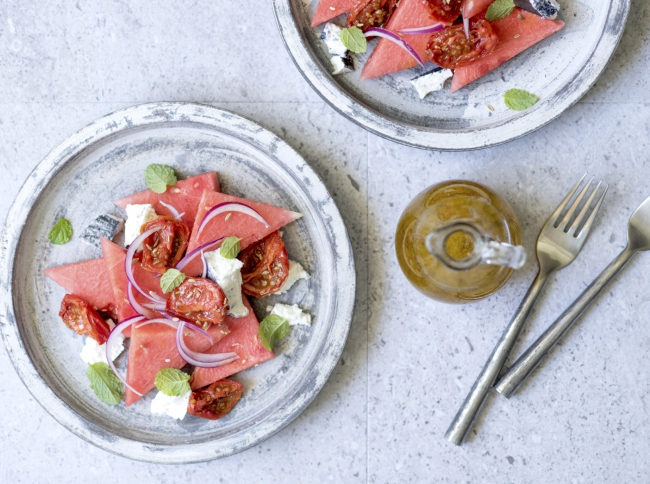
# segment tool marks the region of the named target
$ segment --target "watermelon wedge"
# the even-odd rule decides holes
[[[362,70],[360,80],[368,80],[397,72],[418,65],[417,61],[409,54],[393,42],[385,39],[381,39]],[[430,16],[427,3],[420,0],[402,0],[394,12],[385,28],[396,33],[402,29],[424,27],[435,23]],[[418,54],[425,63],[427,58],[425,51],[431,34],[417,34],[415,35],[403,35],[404,40],[408,42]]]
[[[132,327],[127,370],[127,383],[144,395],[154,387],[155,377],[159,370],[165,368],[182,368],[187,364],[181,357],[177,350],[176,341],[176,330],[164,324],[154,323],[139,327]],[[184,332],[186,345],[193,351],[204,352],[211,347],[210,341],[205,337],[187,328]],[[228,332],[226,324],[212,325],[207,331],[215,342],[220,341]],[[126,387],[125,398],[127,408],[138,400],[140,396]]]
[[[495,0],[466,0],[463,6],[463,17],[469,19],[478,14],[486,10]]]
[[[105,309],[114,314],[117,310],[117,306],[106,263],[103,258],[100,258],[44,270],[43,273],[70,293],[80,297],[87,301],[94,307],[98,309]]]
[[[490,22],[495,32],[499,36],[499,41],[494,51],[489,55],[467,66],[455,69],[451,89],[452,93],[486,74],[530,47],[563,28],[565,23],[561,21],[549,20],[516,7],[507,17]]]
[[[235,236],[242,239],[240,243],[242,249],[263,238],[287,224],[301,217],[301,214],[270,205],[216,192],[205,191],[200,202],[188,248],[188,253],[203,244],[227,236]],[[199,235],[197,235],[198,228],[205,215],[212,207],[227,202],[235,202],[247,205],[256,210],[270,224],[268,228],[250,216],[239,212],[232,212],[221,214],[212,219]],[[182,271],[189,275],[194,276],[201,272],[202,265],[199,257],[185,267]]]
[[[114,204],[123,209],[129,204],[152,204],[157,214],[161,215],[172,216],[171,211],[160,202],[163,202],[171,205],[180,213],[184,213],[182,219],[191,229],[195,219],[198,205],[202,195],[205,190],[218,192],[220,189],[216,172],[209,172],[204,174],[187,178],[188,179],[178,181],[176,185],[167,189],[163,194],[157,194],[150,190],[146,190],[114,201]]]
[[[190,383],[193,390],[198,389],[273,358],[274,354],[266,349],[261,343],[258,336],[259,323],[246,296],[243,294],[243,302],[249,310],[249,315],[242,318],[227,317],[226,322],[230,333],[208,350],[209,353],[222,353],[234,351],[241,357],[237,360],[224,366],[214,368],[195,368]]]
[[[311,26],[312,28],[317,26],[338,16],[348,12],[354,7],[358,0],[320,0],[318,4],[317,9],[313,18]]]
[[[114,297],[118,315],[118,319],[120,322],[131,317],[138,315],[129,302],[127,296],[127,279],[125,271],[125,262],[126,250],[105,238],[101,238],[102,249]],[[138,262],[133,264],[134,272],[134,276],[140,287],[146,292],[153,291],[162,296],[160,285],[160,280],[154,273],[144,270]],[[136,300],[142,304],[150,302],[147,298],[134,291]],[[125,335],[128,336],[128,329]]]

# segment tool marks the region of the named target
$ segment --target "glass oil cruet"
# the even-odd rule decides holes
[[[398,223],[395,240],[397,257],[402,270],[410,282],[420,291],[431,298],[450,303],[466,303],[486,297],[494,293],[506,283],[515,270],[523,266],[527,257],[521,243],[522,239],[520,227],[515,214],[508,202],[488,188],[475,182],[455,180],[435,185],[423,191],[407,206]]]

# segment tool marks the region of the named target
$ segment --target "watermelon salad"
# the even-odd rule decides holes
[[[432,70],[414,78],[411,82],[422,99],[431,92],[441,90],[447,80],[451,79],[451,93],[457,91],[564,27],[564,22],[556,19],[560,6],[553,0],[319,0],[311,25],[314,29],[325,23],[320,36],[330,54],[334,75],[344,74],[355,70],[354,54],[366,52],[368,38],[380,37],[379,41],[363,67],[360,78],[364,81],[381,77],[431,62],[435,65]],[[331,20],[346,15],[344,28]]]
[[[150,391],[158,390],[151,403],[151,412],[181,419],[187,414],[213,420],[225,416],[242,397],[243,386],[230,376],[274,358],[273,341],[284,338],[295,324],[311,325],[311,315],[297,305],[276,304],[260,324],[249,300],[287,292],[297,281],[311,277],[299,262],[289,260],[280,228],[300,218],[301,214],[268,204],[221,193],[215,171],[177,181],[173,168],[163,165],[150,165],[145,172],[145,180],[150,189],[114,201],[124,215],[100,214],[81,234],[81,240],[101,248],[102,257],[44,270],[44,274],[66,290],[59,314],[66,326],[86,338],[80,357],[88,364],[87,373],[91,387],[100,400],[109,404],[124,402],[128,408]],[[53,244],[66,244],[73,235],[72,223],[60,218],[48,236]],[[128,349],[127,375],[121,375],[114,362],[124,351]],[[113,241],[124,238],[123,246]]]

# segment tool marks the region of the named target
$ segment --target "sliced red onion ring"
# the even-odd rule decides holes
[[[156,300],[142,290],[136,282],[134,277],[132,264],[135,253],[140,245],[143,243],[145,239],[157,231],[159,229],[152,228],[139,235],[131,244],[127,250],[125,262],[125,271],[129,281],[137,291],[155,303]]]
[[[372,27],[365,32],[365,37],[374,37],[376,36],[384,38],[393,42],[399,46],[407,52],[422,66],[424,66],[423,61],[413,47],[398,35],[388,30],[381,28]]]
[[[163,304],[167,303],[166,302],[166,299],[160,296],[160,295],[153,291],[149,291],[149,293],[154,299]]]
[[[133,292],[133,286],[131,282],[127,282],[127,297],[130,304],[135,311],[140,315],[150,319],[156,317],[156,316],[151,309],[158,309],[155,307],[151,308],[147,305],[143,306],[137,301]]]
[[[437,23],[432,25],[423,27],[413,28],[404,29],[399,31],[400,33],[405,34],[421,34],[434,33],[443,30],[445,27],[445,25],[441,23]]]
[[[193,250],[189,253],[176,265],[176,270],[182,271],[184,267],[200,254],[203,251],[210,249],[216,248],[216,245],[223,241],[225,237],[224,237],[208,242],[200,246]]]
[[[148,309],[154,310],[159,312],[164,310],[166,309],[166,305],[161,303],[146,303],[142,304],[142,306]]]
[[[203,266],[203,271],[201,277],[206,278],[207,276],[208,270],[207,263],[204,252],[202,249],[200,253],[201,254],[201,258]]]
[[[183,334],[183,330],[186,326],[186,323],[181,321],[178,326],[176,339],[178,352],[186,362],[197,367],[208,368],[212,368],[219,367],[237,360],[240,357],[235,353],[220,353],[214,354],[193,352],[185,344]]]
[[[171,321],[175,328],[176,328],[180,321],[185,322],[189,328],[199,333],[205,337],[210,340],[211,344],[215,344],[210,334],[198,326],[193,322],[184,318],[180,318],[174,315],[167,311],[161,311],[161,314],[166,318]]]
[[[185,214],[180,214],[177,209],[170,204],[168,204],[160,200],[160,204],[167,208],[172,214],[172,215],[176,220],[181,221],[182,221],[182,216]]]
[[[236,202],[224,202],[213,207],[207,212],[199,226],[197,233],[197,237],[200,234],[210,220],[221,213],[230,212],[240,212],[248,215],[254,218],[269,228],[270,226],[266,220],[255,210],[250,206]]]
[[[112,370],[125,386],[138,395],[143,397],[143,394],[139,392],[129,385],[126,381],[118,372],[111,358],[112,352],[112,348],[116,340],[117,336],[123,332],[127,328],[133,324],[146,319],[142,316],[137,316],[125,320],[118,324],[111,332],[106,343],[106,358]]]
[[[470,30],[469,19],[463,16],[463,21],[464,29],[466,36],[467,39],[469,39],[470,35]]]

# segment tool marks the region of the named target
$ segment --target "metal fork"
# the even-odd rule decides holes
[[[592,183],[593,177],[583,188],[565,213],[565,209],[585,179],[586,173],[573,188],[556,209],[540,232],[536,249],[539,266],[539,271],[516,313],[504,332],[445,435],[450,442],[460,445],[470,430],[488,394],[495,382],[539,294],[551,274],[569,265],[576,257],[583,246],[607,191],[606,185],[592,210],[589,210],[602,184],[601,180],[591,193],[577,215],[575,215]]]

